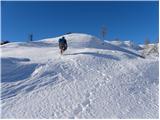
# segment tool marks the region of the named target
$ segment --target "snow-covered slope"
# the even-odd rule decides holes
[[[144,49],[140,51],[142,52],[142,54],[147,57],[151,57],[149,58],[153,57],[154,59],[155,56],[159,56],[159,43],[155,44],[142,45],[140,46]]]
[[[1,91],[2,95],[1,98],[2,106],[1,104],[2,112],[1,117],[4,118],[158,118],[158,76],[159,78],[158,69],[158,63],[159,65],[158,57],[154,59],[147,58],[147,59],[142,58],[138,51],[134,50],[131,51],[120,46],[107,42],[104,43],[95,37],[85,34],[73,33],[75,34],[64,35],[67,39],[69,48],[62,57],[59,53],[58,42],[59,37],[42,40],[36,42],[24,43],[11,43],[1,46],[2,52],[2,56],[1,60],[2,64],[2,79],[1,84],[2,88]]]
[[[108,41],[112,44],[120,47],[126,48],[138,50],[142,49],[142,47],[130,41]],[[106,39],[105,42],[107,42]]]

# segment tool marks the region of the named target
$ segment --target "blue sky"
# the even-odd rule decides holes
[[[2,3],[2,35],[2,40],[17,41],[27,41],[29,33],[33,33],[33,39],[37,40],[45,38],[55,37],[63,34],[67,32],[75,32],[86,33],[94,35],[100,38],[100,29],[103,25],[106,26],[108,33],[107,31],[106,39],[111,40],[118,38],[122,40],[131,40],[137,43],[143,43],[146,38],[153,42],[155,42],[158,38],[158,25],[159,27],[158,18],[158,1],[145,1],[141,2],[135,1],[124,1],[126,2],[121,1],[117,2],[113,1],[94,1],[86,2],[88,1],[70,2],[66,2],[58,1],[60,2],[52,1],[44,2],[28,1],[24,2],[24,1],[19,2],[13,1],[6,1]]]

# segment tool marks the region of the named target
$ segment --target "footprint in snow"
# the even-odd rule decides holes
[[[86,98],[90,97],[90,94],[92,93],[88,92],[87,92],[85,96]]]
[[[100,86],[100,83],[97,83],[95,86],[96,88]]]
[[[89,98],[88,100],[87,98],[86,100],[82,102],[83,107],[85,107],[89,106],[90,102]]]
[[[73,113],[75,114],[73,115],[77,115],[82,111],[82,107],[79,103],[78,106],[75,108]]]
[[[85,99],[81,104],[77,104],[79,105],[74,109],[73,113],[74,115],[74,117],[73,116],[69,118],[74,118],[77,116],[75,115],[77,115],[81,112],[86,109],[86,106],[87,108],[90,104],[90,99],[89,98],[92,93],[88,92],[85,94]]]
[[[92,93],[93,92],[87,92],[85,96],[85,99],[82,103],[83,108],[88,107],[89,106],[91,102],[90,98],[89,98]]]

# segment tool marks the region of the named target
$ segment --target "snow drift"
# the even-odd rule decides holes
[[[1,118],[158,118],[158,86],[159,82],[158,65],[159,63],[157,55],[153,58],[148,57],[144,59],[137,49],[131,47],[127,49],[123,46],[114,44],[111,42],[104,42],[93,36],[85,34],[74,33],[74,34],[63,35],[67,38],[69,48],[64,54],[63,56],[60,55],[58,45],[58,39],[62,36],[55,38],[51,38],[29,43],[11,43],[1,46],[2,52],[2,74],[1,87],[2,85],[1,94],[2,92],[1,101],[1,107],[2,111]]]

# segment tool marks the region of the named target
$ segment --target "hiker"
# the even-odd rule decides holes
[[[63,53],[67,48],[67,39],[66,41],[65,37],[63,37],[59,39],[59,43],[60,53],[63,54]]]

